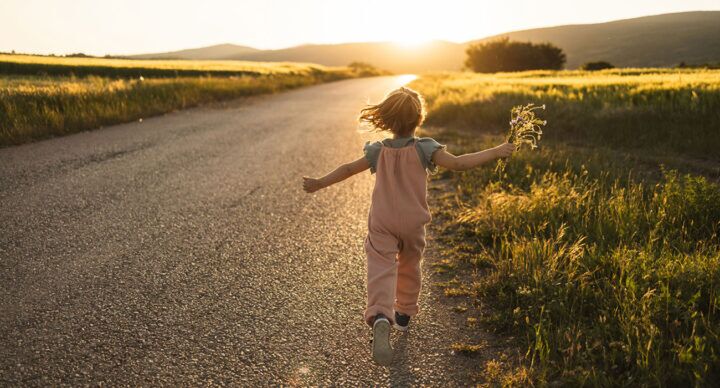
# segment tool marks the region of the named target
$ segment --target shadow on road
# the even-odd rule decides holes
[[[400,334],[393,347],[394,347],[395,360],[389,369],[390,373],[389,380],[391,386],[404,386],[413,385],[417,379],[414,373],[413,367],[409,363],[407,355],[407,345],[409,340],[410,332]]]

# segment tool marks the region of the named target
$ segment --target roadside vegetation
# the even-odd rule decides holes
[[[422,77],[411,85],[425,95],[429,105],[428,133],[452,145],[455,152],[474,150],[501,142],[512,106],[531,102],[548,105],[540,115],[549,121],[538,150],[524,151],[509,159],[503,171],[488,167],[462,173],[444,172],[435,187],[445,187],[435,196],[442,205],[436,218],[447,257],[438,271],[446,295],[468,298],[485,314],[475,313],[486,326],[515,339],[524,352],[522,366],[499,374],[496,359],[485,364],[495,382],[517,384],[527,381],[575,386],[706,386],[720,380],[720,185],[720,137],[720,72],[648,69],[617,69],[600,71],[535,72],[487,75],[446,73]],[[453,344],[455,348],[472,349],[473,344]],[[471,315],[461,300],[459,313]],[[702,168],[688,167],[697,165],[682,160],[701,161]]]
[[[89,58],[50,57],[0,54],[0,147],[52,136],[57,136],[129,121],[212,102],[283,90],[353,77],[378,75],[383,73],[368,65],[339,68],[297,63],[270,63],[231,61],[133,60]]]

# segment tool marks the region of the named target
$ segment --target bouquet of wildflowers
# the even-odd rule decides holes
[[[531,149],[536,149],[543,133],[541,128],[546,125],[547,121],[540,119],[535,115],[535,111],[540,109],[544,110],[546,105],[536,106],[532,103],[523,106],[519,105],[512,108],[511,113],[510,127],[506,142],[515,144],[519,150],[523,145],[527,145]],[[505,161],[500,160],[497,167],[499,172],[502,173],[505,167]]]
[[[516,144],[519,148],[524,144],[529,145],[531,149],[537,148],[537,142],[541,139],[542,131],[542,126],[546,125],[547,121],[537,118],[534,111],[540,109],[544,110],[546,105],[536,106],[532,103],[522,106],[514,106],[511,111],[510,130],[507,138],[507,142]]]

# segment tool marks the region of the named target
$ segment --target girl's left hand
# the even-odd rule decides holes
[[[316,191],[322,188],[322,185],[319,179],[312,178],[308,177],[303,177],[303,190],[308,193],[311,193]]]
[[[511,143],[503,143],[495,148],[496,154],[498,158],[504,158],[508,157],[512,155],[512,153],[516,151],[517,147],[515,144]]]

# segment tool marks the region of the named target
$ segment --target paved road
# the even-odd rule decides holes
[[[277,385],[376,384],[465,384],[469,366],[478,360],[463,361],[447,353],[452,329],[442,327],[448,310],[438,305],[430,287],[424,288],[423,314],[415,321],[412,333],[394,336],[398,356],[390,368],[376,366],[369,360],[369,332],[362,322],[365,292],[365,263],[362,245],[373,178],[367,173],[311,196],[301,192],[301,175],[322,173],[341,162],[359,156],[363,142],[371,136],[356,132],[355,116],[364,103],[401,84],[402,78],[386,77],[338,82],[211,107],[199,108],[94,131],[0,150],[0,381],[1,385],[96,384],[118,385],[199,384]]]

